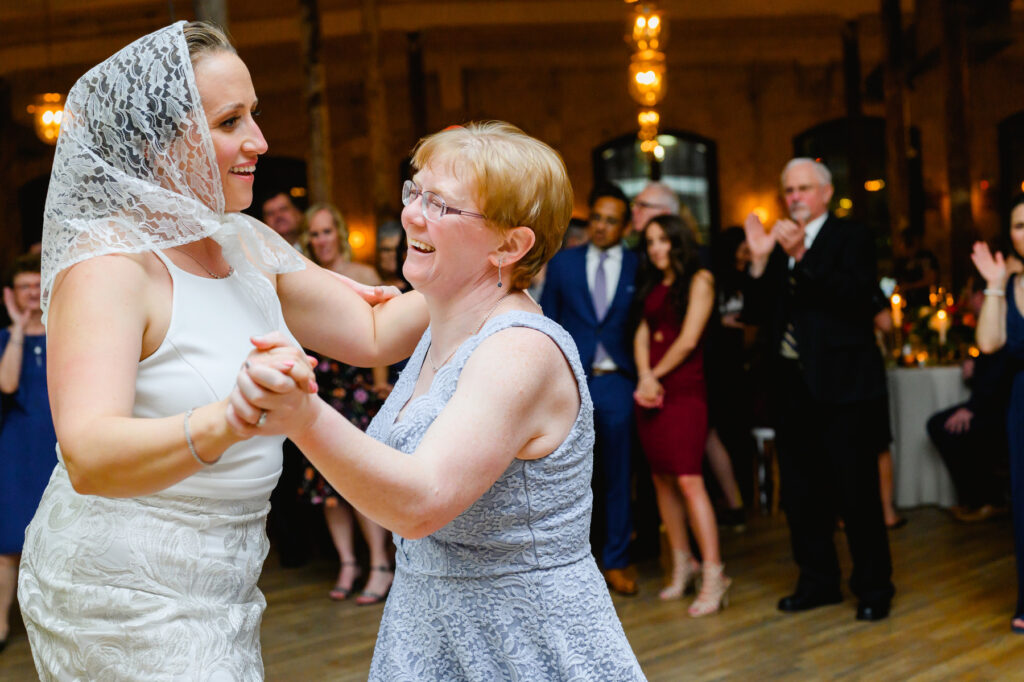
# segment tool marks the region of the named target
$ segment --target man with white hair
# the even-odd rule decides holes
[[[631,224],[633,232],[639,234],[652,217],[665,214],[680,215],[680,202],[676,193],[668,186],[659,182],[651,182],[635,197],[632,203],[632,220]]]
[[[829,169],[811,158],[791,159],[782,174],[781,188],[789,215],[767,230],[755,214],[746,218],[745,229],[752,256],[750,285],[745,292],[745,314],[758,317],[773,330],[772,345],[776,371],[773,383],[777,413],[776,437],[782,480],[782,500],[790,529],[793,554],[800,571],[795,593],[779,600],[778,609],[792,613],[841,602],[841,574],[833,538],[837,516],[843,519],[853,565],[850,587],[859,600],[855,618],[871,621],[887,618],[894,590],[891,580],[891,560],[880,498],[877,462],[878,404],[886,392],[884,366],[873,335],[874,296],[878,289],[873,235],[866,227],[836,218],[827,211],[833,191]]]

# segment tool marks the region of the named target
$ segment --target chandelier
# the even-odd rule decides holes
[[[663,50],[667,33],[662,13],[655,1],[625,0],[631,7],[631,32],[627,39],[634,51],[629,64],[629,94],[641,107],[638,117],[639,137],[642,152],[656,154],[658,147],[657,137],[660,117],[655,107],[665,96],[666,59]]]

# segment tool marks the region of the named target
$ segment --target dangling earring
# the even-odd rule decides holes
[[[502,280],[502,271],[503,259],[499,258],[498,282],[497,285],[498,289],[503,287]]]

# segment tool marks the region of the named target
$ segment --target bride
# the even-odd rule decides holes
[[[71,91],[54,162],[44,218],[42,303],[47,316],[49,382],[59,459],[25,539],[18,595],[38,672],[42,679],[263,679],[258,626],[266,603],[256,584],[268,548],[265,527],[269,496],[281,471],[281,436],[258,436],[263,414],[241,425],[226,402],[252,337],[273,330],[293,342],[354,365],[386,365],[408,355],[427,322],[421,296],[411,293],[373,308],[331,274],[306,261],[266,226],[238,213],[251,203],[253,175],[267,145],[256,123],[257,101],[248,71],[222,32],[206,24],[181,22],[144,36],[86,73]],[[322,319],[345,319],[346,325],[323,326]],[[297,369],[283,360],[274,366],[285,373]]]

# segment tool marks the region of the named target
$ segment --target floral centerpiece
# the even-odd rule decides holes
[[[978,353],[974,340],[977,319],[968,294],[956,301],[952,295],[940,287],[931,291],[928,305],[908,309],[905,298],[896,290],[890,299],[893,322],[893,341],[891,345],[890,359],[894,364],[902,366],[914,366],[956,364],[969,356],[976,357]]]

